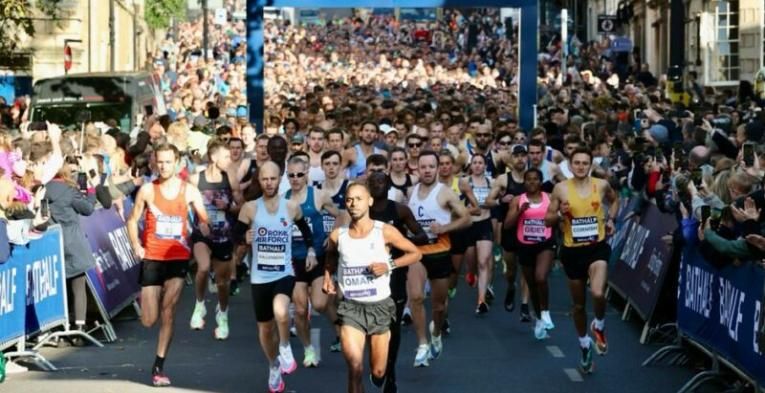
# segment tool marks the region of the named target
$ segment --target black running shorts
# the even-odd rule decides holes
[[[278,295],[284,295],[291,299],[295,281],[294,276],[287,276],[269,283],[256,284],[252,284],[252,295],[255,313],[257,322],[267,322],[274,319],[273,304],[274,298]]]
[[[590,245],[578,247],[561,247],[560,258],[568,278],[572,280],[586,280],[589,275],[589,266],[596,261],[602,260],[608,263],[611,253],[611,249],[606,241],[603,241]]]
[[[141,261],[141,268],[139,278],[139,283],[142,287],[151,286],[163,286],[168,279],[179,278],[184,279],[189,269],[189,261],[185,260],[161,261],[145,259]]]

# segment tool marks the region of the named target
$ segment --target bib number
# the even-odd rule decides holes
[[[268,272],[281,272],[285,271],[286,261],[285,262],[286,250],[286,245],[282,244],[257,244],[257,270]]]
[[[583,217],[579,218],[573,218],[571,221],[572,238],[575,243],[589,243],[597,241],[599,236],[599,226],[597,217]]]
[[[156,235],[158,239],[173,240],[181,240],[183,236],[183,218],[176,216],[159,215],[157,216],[156,229]]]
[[[545,241],[546,239],[545,235],[546,229],[544,222],[544,220],[536,219],[524,219],[523,222],[522,236],[524,241],[537,243]]]

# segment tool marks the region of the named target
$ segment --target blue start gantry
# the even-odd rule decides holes
[[[520,9],[519,68],[518,125],[528,132],[533,128],[535,120],[535,106],[537,99],[537,88],[538,22],[538,0],[373,0],[347,0],[341,3],[330,0],[247,0],[247,95],[250,108],[249,120],[257,126],[257,132],[263,132],[264,110],[264,35],[263,31],[264,7],[329,8],[336,8],[340,5],[344,8],[359,7],[394,8],[400,7],[419,8],[433,7],[438,8],[456,8],[499,7],[516,8]]]

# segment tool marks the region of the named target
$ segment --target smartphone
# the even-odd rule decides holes
[[[744,163],[746,167],[753,167],[754,165],[755,156],[754,151],[754,145],[750,143],[745,143],[743,146],[743,155]]]
[[[77,182],[81,190],[87,190],[87,177],[86,173],[82,172],[78,172]]]
[[[154,109],[152,105],[145,105],[144,108],[144,112],[146,117],[149,117],[153,115],[154,113]]]
[[[88,172],[91,178],[96,178],[97,176],[97,172],[93,169],[92,169]]]
[[[41,212],[41,216],[46,217],[50,216],[49,215],[49,204],[47,199],[42,199],[41,202],[40,206]]]
[[[694,184],[697,188],[701,187],[702,185],[702,174],[701,169],[696,168],[698,169],[694,169],[691,173],[691,177]]]
[[[711,207],[707,205],[703,205],[702,207],[701,205],[701,222],[703,226],[706,222],[711,216]]]

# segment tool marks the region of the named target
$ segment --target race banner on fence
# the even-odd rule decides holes
[[[760,322],[765,281],[765,270],[756,263],[744,262],[741,267],[727,266],[719,270],[708,263],[695,246],[689,246],[684,248],[679,278],[678,301],[678,328],[682,333],[720,355],[760,384],[765,386],[765,347],[758,344],[757,331]]]
[[[7,347],[10,343],[25,335],[30,335],[66,323],[66,275],[64,271],[63,245],[60,226],[52,226],[40,239],[32,240],[25,246],[13,245],[10,260],[0,264],[0,349]]]
[[[647,204],[647,208],[643,210],[638,223],[633,219],[626,219],[613,238],[612,245],[614,260],[609,273],[609,283],[617,288],[630,302],[643,319],[647,321],[653,313],[659,298],[671,257],[670,250],[662,239],[662,237],[675,231],[678,225],[676,219],[673,215],[663,213],[653,204]]]
[[[91,216],[81,217],[81,222],[96,260],[96,266],[87,272],[87,277],[97,301],[106,315],[110,318],[117,314],[134,300],[140,291],[139,281],[140,265],[130,245],[125,224],[113,208],[97,210]]]

